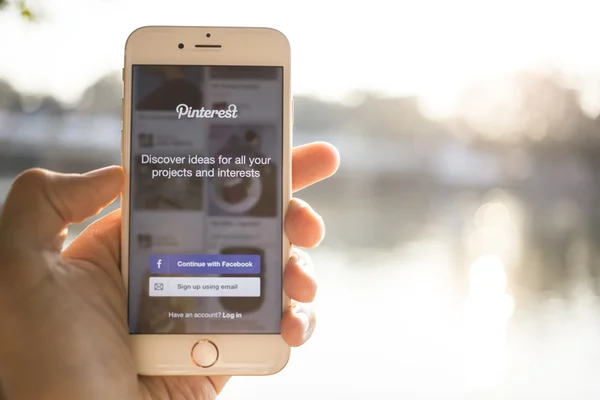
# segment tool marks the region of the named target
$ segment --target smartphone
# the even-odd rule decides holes
[[[290,84],[290,47],[285,35],[273,29],[228,27],[143,27],[130,34],[125,47],[122,146],[122,161],[126,174],[126,184],[122,199],[122,275],[127,291],[129,332],[137,368],[141,375],[269,375],[280,371],[288,362],[290,349],[281,336],[281,317],[289,302],[282,289],[283,270],[290,255],[290,244],[283,231],[283,220],[291,195],[291,148],[292,104]]]

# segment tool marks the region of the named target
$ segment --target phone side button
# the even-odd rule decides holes
[[[219,352],[217,346],[212,342],[208,340],[201,340],[196,342],[192,348],[191,354],[192,360],[196,365],[202,368],[208,368],[214,365],[217,361],[219,356]]]

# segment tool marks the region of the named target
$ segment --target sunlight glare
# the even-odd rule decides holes
[[[512,205],[508,199],[503,199],[502,196],[496,196],[495,198],[479,207],[475,214],[473,225],[470,232],[467,237],[467,246],[469,253],[477,257],[483,254],[497,254],[506,266],[511,267],[520,255],[520,248],[521,220],[517,208]]]
[[[469,276],[470,282],[470,295],[479,298],[484,298],[494,297],[505,293],[507,286],[507,277],[505,272],[504,265],[498,256],[494,255],[487,255],[481,257],[474,262],[470,269]]]
[[[476,260],[470,268],[469,295],[464,304],[464,322],[465,378],[470,388],[487,388],[497,386],[502,381],[506,352],[505,335],[506,325],[513,312],[514,306],[512,297],[506,293],[507,287],[507,278],[504,265],[498,256],[493,254],[483,256]]]

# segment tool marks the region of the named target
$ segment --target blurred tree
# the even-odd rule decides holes
[[[524,72],[516,75],[515,79],[520,88],[522,101],[522,121],[524,121],[524,128],[531,131],[535,129],[541,134],[540,138],[553,141],[566,141],[579,140],[586,132],[580,128],[589,121],[579,104],[578,92],[563,84],[563,77],[558,73],[544,73]]]
[[[119,73],[109,73],[99,79],[84,91],[76,107],[77,111],[88,114],[97,114],[119,116],[121,113],[121,107],[122,85],[121,79]]]
[[[346,108],[341,104],[326,102],[315,98],[302,96],[297,96],[294,100],[294,121],[295,127],[301,130],[312,131],[326,131],[338,129],[344,123],[348,113]]]
[[[385,135],[393,137],[404,136],[417,136],[428,133],[436,132],[441,129],[438,123],[426,117],[420,110],[417,99],[412,97],[404,97],[398,98],[386,97],[371,93],[357,93],[353,96],[360,100],[352,105],[323,101],[315,98],[299,96],[295,98],[295,125],[298,129],[316,131],[338,130],[342,129],[346,132],[362,132],[375,135]]]
[[[482,81],[463,94],[459,105],[461,117],[471,129],[479,133],[481,138],[493,142],[501,142],[517,144],[532,143],[545,144],[581,141],[587,134],[590,121],[582,111],[577,92],[565,85],[563,76],[555,72],[524,71],[492,80]]]
[[[0,79],[0,109],[11,111],[20,111],[21,109],[20,94],[6,81]]]
[[[433,132],[440,129],[437,123],[426,117],[421,111],[418,103],[418,99],[414,97],[388,97],[368,92],[360,103],[351,109],[352,123],[361,126],[362,130],[375,134],[395,137],[400,136],[409,136],[414,137]]]
[[[11,5],[16,7],[17,10],[21,17],[26,20],[32,22],[37,19],[37,15],[33,13],[25,0],[18,0],[14,1],[4,0],[0,0],[0,11],[1,11],[7,8]]]
[[[61,115],[67,111],[67,110],[58,100],[51,96],[45,95],[47,96],[31,95],[20,95],[20,102],[22,111],[30,114],[35,113],[57,115]]]
[[[46,114],[57,115],[61,115],[66,111],[64,106],[58,100],[51,96],[45,96],[40,99],[40,103],[39,107],[38,112]]]

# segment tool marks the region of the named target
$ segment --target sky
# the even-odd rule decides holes
[[[36,93],[50,93],[67,102],[75,101],[85,87],[104,74],[122,68],[124,43],[130,32],[142,25],[267,26],[277,28],[287,35],[292,45],[294,94],[310,94],[327,100],[342,100],[355,90],[372,90],[391,95],[413,95],[421,97],[424,105],[434,114],[450,113],[459,94],[475,82],[519,69],[551,65],[577,75],[586,107],[600,109],[600,54],[598,50],[600,2],[593,0],[501,0],[380,0],[358,1],[326,0],[210,0],[28,0],[32,8],[41,14],[42,20],[35,24],[25,23],[9,10],[0,14],[0,77],[7,79],[19,90]]]

